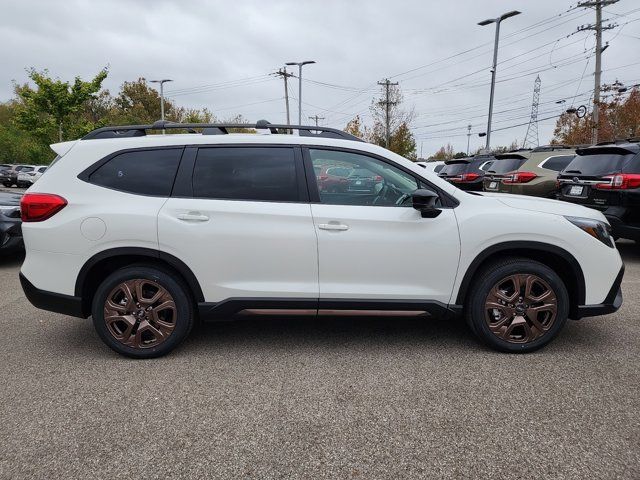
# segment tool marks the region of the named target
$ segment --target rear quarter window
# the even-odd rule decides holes
[[[557,156],[552,156],[546,159],[538,165],[541,168],[552,170],[558,172],[566,168],[569,163],[575,158],[575,155],[561,155]]]
[[[88,176],[88,181],[93,184],[131,193],[155,196],[170,196],[183,148],[174,148],[172,149],[160,149],[138,150],[119,153],[109,159]]]

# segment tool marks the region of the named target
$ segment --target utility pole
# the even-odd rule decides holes
[[[583,25],[578,28],[578,31],[595,30],[596,42],[595,52],[596,56],[594,78],[593,112],[592,119],[592,141],[594,144],[598,142],[599,124],[599,110],[601,83],[601,54],[608,46],[602,47],[602,32],[614,28],[618,25],[610,24],[604,27],[602,24],[602,8],[617,3],[618,0],[591,0],[578,3],[576,7],[595,7],[596,15],[596,20],[595,24]]]
[[[164,113],[164,98],[163,87],[164,83],[168,82],[172,82],[174,80],[168,79],[164,79],[160,80],[150,80],[150,83],[158,83],[160,84],[160,88],[161,110],[161,119],[163,122],[165,118]],[[165,133],[165,129],[163,127],[162,131],[163,135]]]
[[[310,64],[315,64],[315,61],[305,61],[301,62],[287,62],[286,65],[292,66],[297,65],[299,69],[299,73],[298,78],[299,82],[298,103],[298,114],[299,112],[298,119],[298,125],[302,125],[302,119],[301,121],[302,115],[302,66]]]
[[[538,75],[534,83],[534,88],[530,121],[528,125],[523,144],[523,148],[527,148],[527,146],[535,147],[539,146],[538,121],[538,110],[540,94],[541,82],[539,75]]]
[[[385,99],[378,102],[380,105],[384,105],[385,109],[385,147],[389,149],[390,143],[390,107],[397,104],[398,102],[390,100],[390,86],[397,86],[399,82],[391,82],[388,78],[381,82],[377,82],[378,85],[385,87]]]
[[[502,21],[513,16],[520,14],[522,12],[516,11],[510,11],[496,18],[488,19],[478,23],[481,26],[485,26],[494,23],[496,24],[494,48],[493,61],[491,73],[492,73],[491,82],[490,98],[487,129],[486,136],[486,146],[487,152],[490,148],[490,142],[492,118],[493,110],[494,96],[497,65],[498,48],[500,27]]]
[[[312,120],[315,120],[315,125],[317,126],[319,125],[318,121],[320,120],[324,120],[326,118],[324,117],[320,117],[316,114],[315,116],[309,116],[308,118]]]
[[[467,144],[467,156],[469,155],[470,143],[471,130],[472,126],[470,123],[467,127],[468,132],[467,135],[468,139]]]
[[[288,94],[288,78],[294,77],[294,74],[287,72],[286,67],[284,67],[275,72],[275,75],[282,77],[284,81],[285,98],[286,110],[286,121],[287,125],[291,125],[290,118],[289,96]]]

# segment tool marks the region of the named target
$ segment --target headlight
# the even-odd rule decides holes
[[[592,219],[577,217],[564,216],[568,221],[611,248],[615,248],[615,243],[613,239],[610,225],[604,222]]]
[[[19,218],[20,216],[20,207],[18,206],[1,206],[0,204],[0,215],[2,215],[13,218]]]

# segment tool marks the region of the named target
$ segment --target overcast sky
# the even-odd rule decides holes
[[[467,149],[467,124],[472,124],[471,150],[485,142],[476,133],[485,131],[495,25],[480,27],[477,22],[516,9],[523,13],[502,23],[494,119],[493,146],[524,140],[526,125],[530,112],[534,80],[539,73],[542,82],[539,112],[540,141],[545,144],[551,137],[554,119],[541,120],[561,112],[560,99],[576,106],[588,103],[593,87],[593,32],[574,33],[579,26],[595,21],[595,11],[586,8],[572,9],[577,0],[509,1],[505,0],[395,1],[357,0],[283,0],[257,1],[169,0],[15,1],[3,0],[0,21],[0,101],[12,98],[12,81],[26,82],[25,68],[48,69],[52,75],[69,80],[78,74],[87,80],[108,64],[110,74],[104,84],[114,94],[124,80],[166,78],[175,80],[166,86],[167,96],[186,107],[208,108],[221,119],[240,113],[251,121],[264,118],[274,123],[285,121],[284,89],[282,80],[270,75],[288,61],[315,60],[317,64],[304,67],[303,82],[303,124],[314,114],[326,118],[320,124],[342,128],[357,113],[370,122],[369,103],[380,93],[376,82],[386,77],[399,82],[404,94],[404,106],[417,114],[412,126],[419,150],[426,156],[450,141],[457,151]],[[604,18],[618,25],[603,36],[611,44],[603,55],[603,82],[640,83],[640,4],[635,0],[623,0],[606,8]],[[292,121],[297,118],[297,79],[290,79]]]

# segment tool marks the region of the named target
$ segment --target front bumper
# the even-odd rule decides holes
[[[576,320],[586,317],[600,316],[610,314],[616,312],[621,306],[623,302],[623,297],[621,287],[622,280],[624,275],[625,268],[623,264],[607,296],[602,304],[592,305],[582,305],[577,307],[577,314],[571,317]]]
[[[38,289],[20,272],[19,276],[22,288],[27,298],[31,304],[40,309],[81,318],[88,317],[83,313],[82,304],[82,299],[78,297],[61,294]]]
[[[21,227],[21,220],[9,218],[8,220],[2,220],[8,218],[0,216],[0,252],[5,252],[17,250],[24,248]]]

